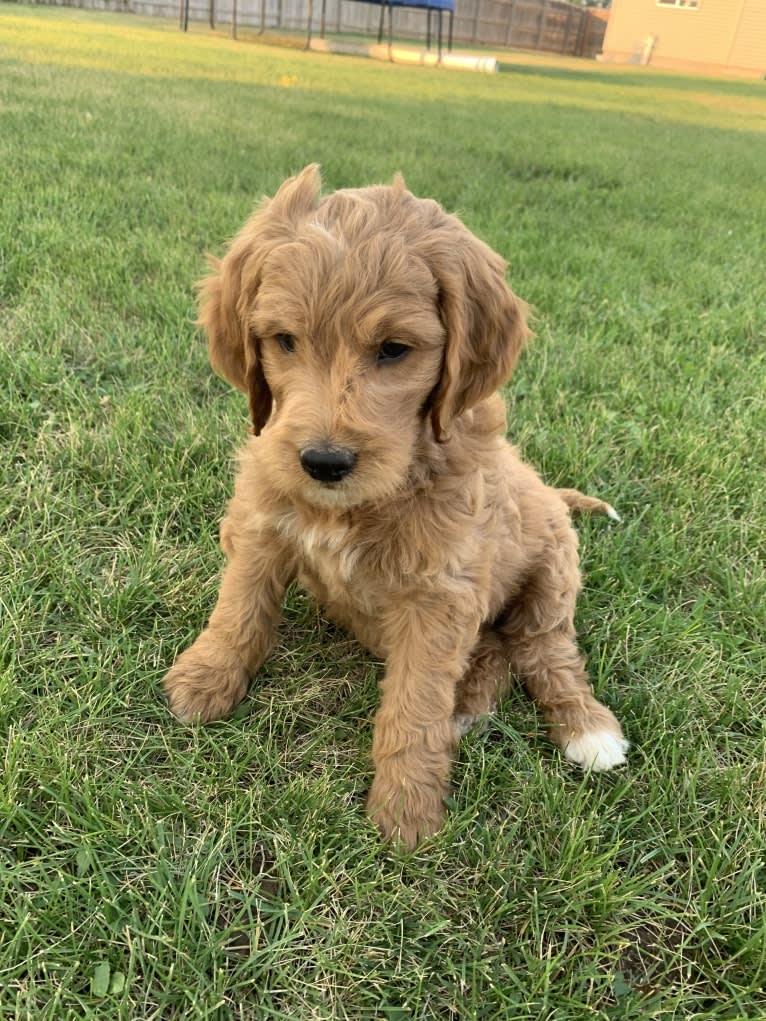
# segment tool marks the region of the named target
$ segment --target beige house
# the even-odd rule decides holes
[[[718,73],[746,77],[766,77],[766,0],[613,0],[600,60],[647,64],[655,67],[705,73]]]

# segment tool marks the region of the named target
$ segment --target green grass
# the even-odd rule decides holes
[[[4,765],[0,796],[0,1018],[39,1019],[545,1019],[761,1019],[766,1016],[764,874],[766,287],[766,95],[762,84],[697,79],[511,54],[496,77],[398,67],[239,42],[198,29],[183,38],[171,23],[6,4],[0,11],[0,697]],[[234,719],[205,729],[184,729],[167,716],[158,682],[212,609],[221,561],[215,534],[232,483],[233,455],[247,428],[244,401],[211,374],[194,322],[193,282],[262,195],[310,160],[322,162],[326,189],[388,180],[401,169],[414,192],[435,196],[509,259],[513,287],[537,307],[536,338],[509,386],[511,434],[548,480],[597,492],[619,506],[625,523],[580,522],[586,582],[577,621],[597,692],[617,711],[633,744],[627,771],[583,777],[544,740],[534,709],[516,693],[487,727],[463,740],[446,829],[411,856],[382,847],[363,815],[379,666],[327,624],[300,591],[290,592],[279,645]]]

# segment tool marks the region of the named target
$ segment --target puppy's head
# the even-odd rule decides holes
[[[314,164],[283,184],[273,199],[262,203],[201,287],[201,323],[207,330],[212,366],[248,395],[254,431],[261,435],[261,455],[273,485],[292,498],[323,506],[348,507],[381,500],[402,488],[434,442],[445,442],[459,416],[491,395],[509,377],[527,334],[526,307],[504,283],[505,261],[433,201],[414,198],[398,178],[392,186],[339,191],[321,199],[319,170]]]

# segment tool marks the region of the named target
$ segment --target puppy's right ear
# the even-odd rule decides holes
[[[212,273],[199,283],[200,314],[197,322],[206,329],[210,362],[215,371],[248,395],[255,435],[261,431],[271,413],[272,397],[262,369],[258,341],[249,324],[261,282],[263,265],[269,253],[280,244],[290,240],[298,220],[318,206],[321,186],[318,166],[312,163],[296,176],[285,181],[273,198],[264,200],[236,237],[222,260],[211,260]]]
[[[223,260],[210,257],[211,274],[198,282],[200,313],[197,322],[207,333],[209,358],[214,371],[239,389],[245,391],[246,355],[248,340],[246,325],[238,316],[238,306],[242,283],[242,256],[234,257],[233,247]]]

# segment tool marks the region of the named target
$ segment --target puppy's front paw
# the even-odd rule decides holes
[[[444,813],[444,800],[445,790],[439,785],[416,785],[404,779],[377,774],[368,797],[367,813],[383,836],[395,843],[400,843],[410,850],[414,849],[420,841],[441,829]]]
[[[230,650],[218,642],[207,632],[203,632],[192,646],[180,655],[164,679],[163,684],[171,712],[184,723],[207,722],[224,717],[241,701],[247,691],[248,675],[240,659]]]

